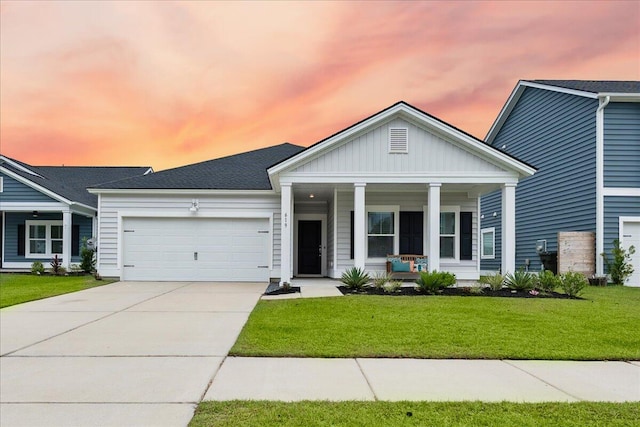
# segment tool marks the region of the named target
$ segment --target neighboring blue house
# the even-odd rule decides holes
[[[533,271],[542,268],[536,250],[536,241],[545,239],[548,251],[557,251],[557,233],[561,231],[583,231],[596,232],[596,274],[605,274],[601,253],[611,251],[613,239],[620,239],[625,247],[634,245],[639,249],[632,261],[636,271],[627,284],[640,287],[640,82],[634,81],[523,80],[518,83],[486,137],[486,143],[535,166],[538,170],[536,174],[521,181],[516,189],[516,266],[524,266],[527,258]],[[501,227],[500,211],[501,197],[499,191],[481,198],[481,236],[483,243],[480,266],[483,271],[500,269]]]
[[[46,267],[55,254],[59,256],[67,268],[73,263],[80,262],[80,247],[83,238],[91,238],[97,234],[97,211],[98,197],[86,191],[87,187],[153,172],[150,167],[72,167],[32,166],[4,156],[0,156],[0,246],[1,252],[0,269],[28,269],[34,261],[42,261]]]

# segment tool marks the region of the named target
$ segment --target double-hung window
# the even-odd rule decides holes
[[[399,207],[383,206],[377,207],[367,207],[367,254],[368,258],[383,258],[390,254],[395,253],[397,245],[399,212]]]
[[[440,215],[440,257],[443,259],[450,259],[459,260],[459,208],[452,208],[442,207]]]
[[[481,229],[482,242],[481,243],[481,259],[495,259],[495,227],[488,228]]]
[[[26,221],[26,251],[25,256],[28,258],[44,258],[62,254],[63,250],[63,228],[62,221]]]

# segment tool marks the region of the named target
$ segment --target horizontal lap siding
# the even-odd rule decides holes
[[[496,271],[500,270],[501,266],[502,247],[501,246],[501,191],[496,191],[483,196],[481,201],[480,216],[484,215],[484,219],[481,219],[481,228],[486,228],[495,227],[495,246],[494,251],[495,255],[495,259],[481,259],[481,270],[488,271]],[[494,211],[498,215],[493,216]]]
[[[32,188],[4,174],[0,174],[3,178],[3,191],[1,194],[2,202],[29,202],[34,203],[51,202],[55,202],[55,200]]]
[[[640,188],[640,103],[622,103],[612,102],[605,108],[604,135],[604,187],[611,187]]]
[[[16,212],[5,212],[5,232],[4,239],[5,262],[27,262],[40,261],[44,263],[47,268],[51,258],[27,258],[23,255],[17,255],[18,231],[18,225],[24,225],[26,220],[34,220],[32,213]],[[50,221],[62,221],[62,213],[51,213],[43,212],[38,215],[37,220]]]
[[[519,158],[538,168],[536,174],[520,181],[516,190],[516,267],[524,266],[527,257],[531,262],[531,269],[540,269],[540,261],[535,249],[535,240],[546,239],[548,251],[557,251],[557,232],[562,231],[595,231],[595,132],[595,113],[598,101],[592,99],[527,87],[492,144]],[[494,206],[500,208],[500,194],[483,197],[483,206]],[[488,219],[482,207],[485,218],[481,227],[494,226],[500,228],[501,210],[496,221]],[[481,263],[495,268],[496,263]],[[496,245],[500,246],[501,240],[496,237]]]
[[[604,205],[604,251],[609,255],[613,246],[613,240],[619,239],[619,217],[623,216],[640,217],[640,197],[605,196]],[[640,250],[640,248],[635,249]]]
[[[193,216],[201,215],[203,218],[207,213],[224,214],[228,213],[231,218],[235,213],[243,211],[269,212],[273,213],[273,270],[279,269],[280,263],[280,199],[278,195],[270,196],[184,196],[102,195],[100,208],[99,237],[99,243],[100,269],[112,270],[117,269],[118,246],[118,211],[125,217],[130,212],[156,214],[161,211],[167,218],[173,215],[182,215],[188,211],[193,198],[197,198],[199,202],[199,213]]]
[[[75,214],[72,214],[72,226],[79,226],[80,231],[79,240],[79,247],[81,253],[83,239],[89,239],[93,237],[93,225],[92,218],[87,217]],[[80,256],[73,256],[71,261],[74,263],[78,263],[82,261]]]

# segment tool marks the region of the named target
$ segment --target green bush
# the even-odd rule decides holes
[[[402,285],[402,281],[397,280],[393,280],[385,283],[382,287],[383,291],[387,293],[395,293],[397,292],[401,289]]]
[[[536,278],[534,274],[527,272],[521,268],[512,273],[508,273],[505,277],[505,283],[508,288],[519,291],[528,291],[534,289],[536,282]]]
[[[537,287],[542,291],[548,293],[553,292],[560,284],[560,279],[558,276],[554,275],[552,271],[548,270],[545,270],[538,273],[537,280]]]
[[[31,265],[31,273],[41,275],[39,274],[43,274],[45,271],[45,269],[43,263],[39,261],[34,261]]]
[[[344,283],[347,288],[354,290],[360,290],[369,283],[370,279],[369,275],[363,269],[354,267],[342,273],[341,282]]]
[[[83,240],[83,244],[80,255],[81,257],[81,261],[80,268],[86,273],[92,273],[95,269],[96,262],[95,255],[95,251],[87,247],[87,240],[85,237]]]
[[[489,286],[492,291],[497,291],[501,290],[504,284],[504,276],[499,273],[494,273],[496,274],[491,274],[479,277],[479,283],[484,284]]]
[[[604,259],[605,264],[612,281],[614,284],[623,285],[629,277],[633,274],[634,270],[631,261],[631,255],[635,254],[635,247],[631,246],[628,251],[621,247],[619,240],[615,239],[613,242],[613,247],[611,251],[612,260],[611,258],[610,260],[606,253],[601,254]]]
[[[389,274],[385,271],[379,271],[374,274],[371,278],[372,283],[375,288],[378,289],[383,289],[385,284],[391,280],[391,278]]]
[[[584,288],[588,286],[588,282],[584,275],[580,273],[574,272],[568,272],[560,275],[560,285],[564,292],[566,294],[571,297],[576,297],[582,292]]]
[[[454,274],[448,272],[435,270],[431,272],[428,271],[420,272],[420,278],[416,280],[417,288],[418,291],[428,293],[434,293],[439,291],[456,283],[456,278]]]

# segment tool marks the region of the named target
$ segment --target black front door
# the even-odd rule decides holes
[[[322,274],[321,263],[322,258],[321,255],[321,221],[309,220],[298,221],[298,274]]]
[[[400,212],[400,232],[399,236],[400,240],[399,245],[400,254],[410,254],[423,255],[423,212]]]

